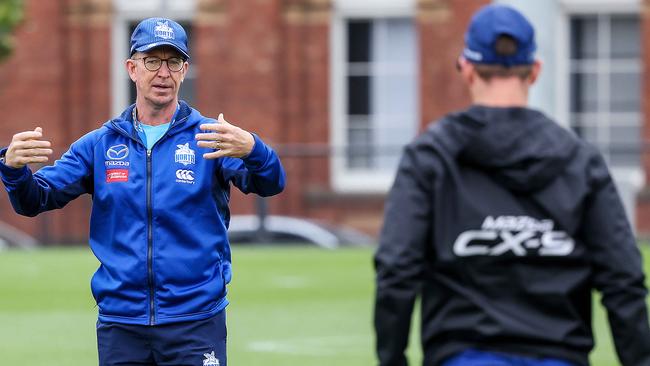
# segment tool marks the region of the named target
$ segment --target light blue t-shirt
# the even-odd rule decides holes
[[[166,133],[170,126],[170,122],[164,124],[153,126],[144,124],[140,124],[142,131],[137,131],[142,141],[145,143],[147,150],[150,150],[157,141]]]
[[[172,118],[171,122],[170,122],[156,126],[153,126],[140,123],[137,120],[137,115],[135,107],[133,110],[133,114],[134,124],[140,138],[145,145],[147,150],[151,150],[154,144],[166,133],[169,128],[170,124],[174,122],[178,113],[180,109],[180,105],[178,105]]]

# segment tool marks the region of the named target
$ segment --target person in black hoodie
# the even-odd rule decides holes
[[[645,300],[647,295],[640,253],[607,165],[596,149],[539,112],[527,107],[528,90],[540,73],[540,64],[535,58],[534,30],[526,18],[511,7],[490,4],[475,14],[465,36],[466,46],[457,64],[461,78],[468,87],[474,104],[469,109],[445,116],[405,148],[394,183],[387,200],[379,247],[375,253],[376,289],[374,321],[377,339],[376,348],[380,366],[406,366],[405,352],[415,300],[421,298],[421,341],[425,366],[587,365],[594,342],[591,322],[592,289],[600,291],[620,361],[624,366],[650,366],[650,328]]]

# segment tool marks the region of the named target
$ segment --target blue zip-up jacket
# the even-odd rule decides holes
[[[177,117],[165,135],[148,152],[139,138],[132,121],[133,105],[125,110],[122,115],[80,138],[54,165],[44,167],[34,174],[26,167],[17,170],[0,163],[0,173],[16,213],[32,217],[41,212],[64,207],[70,201],[84,193],[91,193],[93,202],[90,224],[90,247],[101,263],[91,282],[92,293],[99,307],[99,319],[104,322],[151,325],[202,319],[215,315],[227,306],[226,285],[231,280],[231,257],[227,234],[229,219],[229,192],[231,183],[243,192],[269,196],[281,192],[285,184],[285,173],[276,153],[256,136],[253,151],[242,159],[226,157],[209,160],[201,157],[208,149],[198,147],[195,137],[202,123],[216,123],[181,101]]]

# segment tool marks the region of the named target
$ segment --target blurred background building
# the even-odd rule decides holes
[[[0,66],[1,145],[7,145],[14,133],[40,126],[56,147],[55,155],[60,155],[76,138],[97,127],[133,102],[135,93],[123,64],[128,55],[130,33],[139,20],[152,16],[166,16],[181,22],[190,33],[191,66],[181,97],[210,117],[222,112],[228,120],[260,135],[280,153],[289,177],[286,192],[268,201],[268,211],[273,214],[312,218],[356,228],[376,236],[381,223],[384,199],[398,163],[401,148],[433,120],[470,102],[453,65],[462,48],[463,33],[472,13],[489,0],[25,0],[25,18],[16,33],[15,53]],[[612,169],[628,211],[641,237],[650,235],[650,163],[646,141],[650,138],[648,104],[641,102],[650,96],[650,81],[646,72],[650,57],[644,50],[650,30],[650,0],[501,0],[522,10],[536,26],[543,73],[531,96],[531,103],[600,148]],[[77,199],[64,210],[29,219],[15,215],[5,195],[0,195],[0,219],[44,242],[86,242],[90,197]],[[238,193],[231,198],[234,214],[255,213],[257,201]]]

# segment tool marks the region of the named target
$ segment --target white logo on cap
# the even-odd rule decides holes
[[[165,22],[157,22],[157,26],[154,29],[154,35],[157,37],[164,39],[173,39],[175,38],[174,34],[174,30],[170,27],[167,21],[163,21]]]

